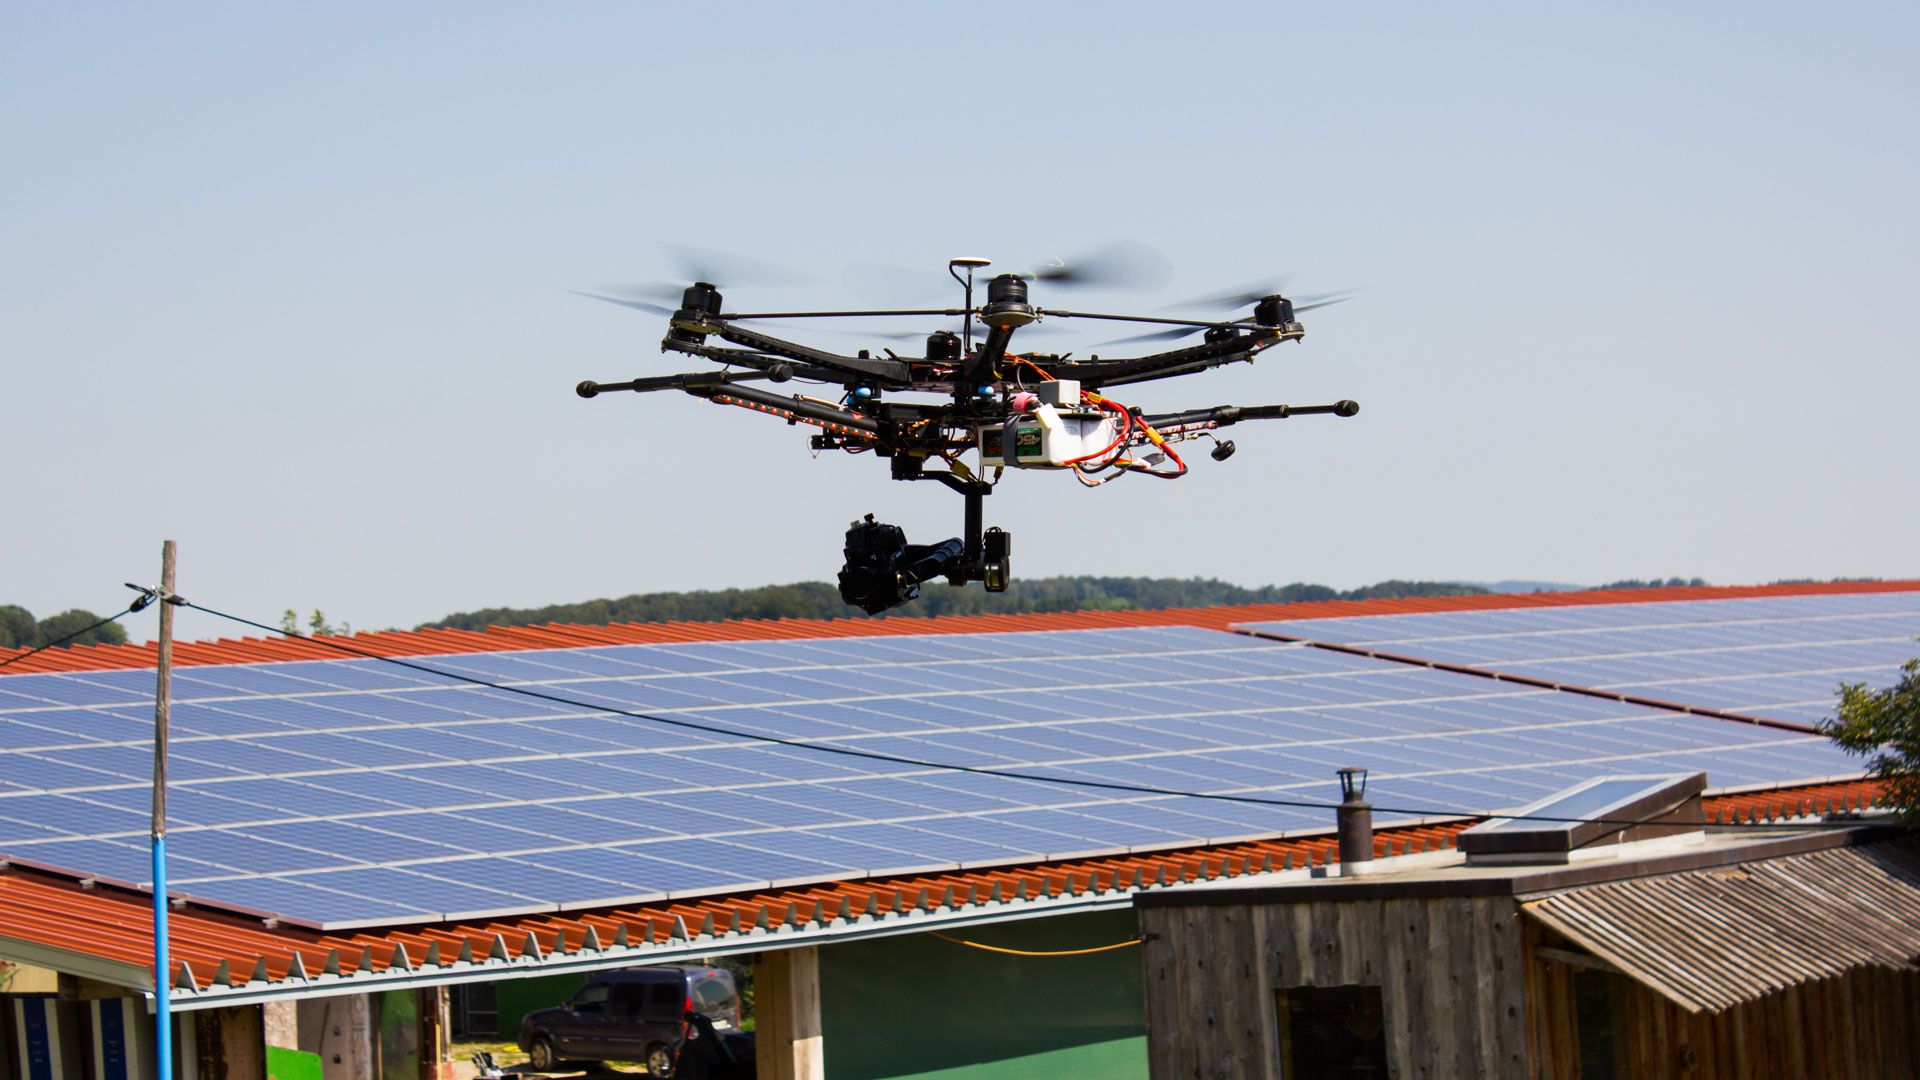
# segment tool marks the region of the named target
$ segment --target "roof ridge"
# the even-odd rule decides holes
[[[439,629],[369,631],[345,636],[359,651],[394,657],[581,647],[597,644],[672,644],[693,642],[1118,628],[1148,626],[1192,626],[1217,630],[1249,622],[1512,608],[1834,594],[1920,591],[1920,580],[1787,583],[1767,585],[1697,586],[1316,601],[1181,608],[985,614],[873,619],[739,619],[716,622],[676,622],[494,626],[482,631]],[[236,638],[174,643],[174,665],[189,666],[341,658],[342,653],[307,637]],[[0,675],[146,668],[156,666],[157,643],[94,645],[42,652],[5,670]],[[28,650],[0,650],[1,661]]]

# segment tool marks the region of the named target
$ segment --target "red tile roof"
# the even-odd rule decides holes
[[[394,657],[606,645],[923,634],[1026,631],[1181,625],[1221,629],[1240,623],[1295,619],[1508,608],[1920,590],[1920,581],[1866,581],[1748,586],[1716,586],[1339,601],[1140,610],[867,619],[800,620],[796,619],[492,627],[483,632],[455,630],[380,631],[356,634],[341,640],[364,652]],[[307,638],[225,638],[209,642],[176,642],[173,662],[180,666],[342,658],[343,653]],[[44,652],[0,670],[0,674],[155,667],[157,644],[90,646]],[[22,650],[0,650],[1,662]]]
[[[294,927],[268,927],[262,920],[195,907],[174,911],[168,920],[176,986],[191,995],[211,988],[302,991],[318,977],[413,973],[431,980],[436,971],[474,977],[473,965],[491,960],[512,964],[548,957],[589,961],[602,954],[621,963],[649,963],[633,946],[685,944],[692,953],[723,951],[731,939],[770,930],[828,928],[861,919],[909,919],[914,915],[1059,897],[1126,894],[1159,887],[1337,862],[1335,837],[1320,836],[930,875],[847,881],[775,891],[646,905],[510,917],[487,922],[422,924],[363,933],[330,933]],[[100,885],[91,887],[55,874],[16,866],[0,869],[0,954],[11,941],[151,971],[151,900],[146,894]],[[1712,797],[1705,804],[1710,821],[1754,822],[1872,806],[1881,794],[1877,783],[1857,781]],[[1380,828],[1375,837],[1377,858],[1448,848],[1469,821]],[[522,966],[500,969],[500,976],[528,973]]]

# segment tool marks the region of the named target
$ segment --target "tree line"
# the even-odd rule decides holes
[[[1107,610],[1152,610],[1168,608],[1407,597],[1481,595],[1489,590],[1459,583],[1392,580],[1345,591],[1318,584],[1299,583],[1248,588],[1213,579],[1067,576],[1014,581],[1006,592],[995,594],[972,588],[954,589],[936,581],[923,586],[919,600],[873,617],[843,603],[835,586],[824,582],[808,582],[743,589],[650,593],[533,608],[491,608],[453,614],[420,628],[482,631],[487,627],[554,623],[594,625],[672,621],[716,621],[746,619],[853,619]]]
[[[17,649],[38,648],[81,630],[99,621],[102,617],[83,609],[72,609],[38,620],[26,608],[16,605],[0,605],[0,649]],[[128,635],[118,623],[105,623],[62,644],[68,646],[98,644],[124,644]]]

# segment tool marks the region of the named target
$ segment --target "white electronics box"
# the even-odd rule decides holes
[[[1112,445],[1118,435],[1112,413],[1088,411],[1062,412],[1050,404],[1042,404],[1031,413],[1018,415],[1001,424],[983,423],[977,428],[982,465],[1028,468],[1064,468],[1072,461],[1098,454]],[[1012,454],[1006,449],[1010,441]]]

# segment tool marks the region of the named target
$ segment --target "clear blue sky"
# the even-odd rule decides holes
[[[1675,573],[1729,584],[1798,576],[1918,576],[1914,320],[1920,7],[1891,5],[1108,5],[8,5],[0,17],[0,340],[9,477],[0,603],[114,611],[129,580],[154,580],[162,538],[181,541],[181,591],[199,602],[272,622],[289,605],[379,629],[489,605],[532,605],[648,591],[832,579],[846,522],[869,511],[925,542],[957,532],[960,500],[933,485],[894,484],[871,456],[809,455],[803,431],[680,396],[575,398],[572,384],[687,369],[656,349],[664,321],[568,293],[673,274],[661,243],[703,244],[809,270],[811,285],[729,291],[729,306],[898,303],[848,286],[854,261],[940,269],[949,255],[980,254],[1012,266],[1129,237],[1165,252],[1178,274],[1158,295],[1039,297],[1086,309],[1140,308],[1282,272],[1300,293],[1364,286],[1359,300],[1307,316],[1307,341],[1271,350],[1258,364],[1131,390],[1123,399],[1157,410],[1227,403],[1362,401],[1361,416],[1237,427],[1238,456],[1171,484],[1135,477],[1088,492],[1060,473],[1013,475],[988,502],[988,520],[1014,531],[1016,575],[1135,574],[1353,586],[1386,578],[1603,580]],[[196,615],[181,632],[210,637],[232,629]]]

